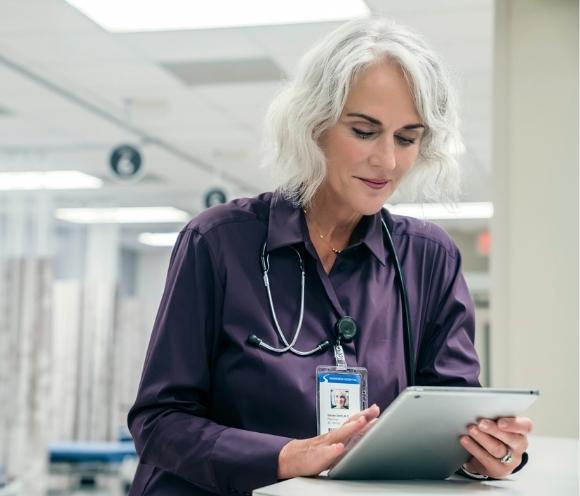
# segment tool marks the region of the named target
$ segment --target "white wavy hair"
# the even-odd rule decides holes
[[[459,169],[454,153],[461,145],[455,90],[439,58],[420,37],[408,29],[390,20],[382,18],[366,18],[350,21],[334,30],[303,56],[299,65],[295,78],[287,83],[271,103],[265,119],[262,165],[272,169],[277,188],[298,205],[307,207],[326,176],[326,161],[317,141],[323,131],[336,124],[344,108],[350,87],[357,74],[372,64],[387,57],[400,65],[408,81],[417,111],[426,127],[421,142],[417,160],[397,190],[409,200],[428,201],[455,201],[459,193]]]

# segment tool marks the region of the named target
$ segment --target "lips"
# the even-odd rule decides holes
[[[384,187],[389,181],[385,179],[380,179],[366,178],[356,177],[369,187],[373,189],[380,189]]]

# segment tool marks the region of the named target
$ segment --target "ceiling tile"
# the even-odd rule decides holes
[[[199,61],[193,62],[176,62],[162,63],[161,65],[185,84],[189,86],[204,85],[212,85],[228,83],[271,81],[276,81],[285,77],[283,70],[276,65],[271,59],[265,58],[258,59],[232,60]]]

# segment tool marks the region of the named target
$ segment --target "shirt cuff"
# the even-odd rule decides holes
[[[527,452],[524,452],[522,456],[522,459],[520,463],[512,472],[512,474],[514,474],[522,469],[527,463],[529,458]]]
[[[498,480],[488,476],[475,473],[468,470],[462,465],[456,472],[456,474],[466,477],[473,480]],[[511,474],[514,474],[519,471],[527,464],[529,456],[528,456],[527,452],[523,452],[521,463],[513,470]]]
[[[215,479],[220,492],[224,494],[250,494],[252,490],[278,482],[277,476],[279,454],[283,446],[292,440],[291,438],[232,428],[228,428],[221,433],[214,446],[211,456]]]
[[[455,472],[458,475],[474,480],[487,480],[490,478],[486,475],[483,475],[473,472],[468,471],[463,465]]]

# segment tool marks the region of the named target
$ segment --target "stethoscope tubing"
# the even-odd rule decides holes
[[[269,270],[269,255],[267,251],[267,242],[265,241],[262,246],[260,260],[264,284],[266,288],[270,308],[276,330],[285,347],[276,348],[266,343],[255,335],[249,337],[250,344],[278,354],[289,352],[299,356],[308,356],[325,350],[330,346],[328,341],[323,342],[313,349],[308,351],[302,351],[294,348],[301,331],[304,313],[305,279],[305,270],[302,256],[296,248],[292,247],[299,261],[301,276],[301,301],[299,321],[292,339],[289,343],[279,324],[271,292],[268,274]],[[395,268],[397,282],[401,296],[403,317],[405,365],[408,386],[413,386],[415,382],[415,358],[407,290],[402,269],[396,252],[391,234],[387,225],[381,213],[381,220],[393,260]]]
[[[292,247],[295,252],[300,262],[301,278],[301,299],[299,320],[292,340],[289,344],[279,324],[273,301],[268,274],[269,268],[269,256],[264,247],[262,251],[263,257],[265,254],[265,264],[261,264],[265,269],[263,275],[264,284],[267,290],[270,308],[277,332],[285,346],[284,348],[275,348],[262,341],[261,346],[275,353],[282,353],[289,351],[300,356],[306,356],[315,353],[317,349],[306,352],[295,349],[294,346],[298,339],[302,326],[304,311],[305,279],[305,273],[303,261],[299,251]]]
[[[412,337],[412,327],[410,319],[410,315],[408,297],[402,269],[399,262],[391,235],[385,220],[381,217],[382,222],[393,258],[402,300],[403,314],[403,324],[405,337],[404,341],[405,363],[408,386],[415,386],[415,366],[414,347]]]

